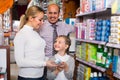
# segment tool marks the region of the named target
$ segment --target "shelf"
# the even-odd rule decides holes
[[[108,43],[107,42],[106,46],[116,48],[120,48],[120,44]]]
[[[104,68],[100,67],[96,65],[85,61],[80,59],[81,58],[77,58],[75,59],[79,61],[79,62],[91,67],[96,69],[102,72],[105,72],[107,70]]]
[[[78,41],[84,42],[97,44],[104,45],[107,43],[102,41],[89,40],[79,39],[75,39]]]
[[[85,15],[89,15],[102,12],[106,11],[110,8],[107,8],[103,9],[95,11],[85,13],[76,15],[76,17],[85,16]]]
[[[114,73],[113,76],[119,79],[120,79],[120,75],[116,73]]]

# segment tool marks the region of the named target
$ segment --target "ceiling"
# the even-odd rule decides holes
[[[14,0],[16,4],[18,4],[18,5],[27,5],[31,0]],[[39,1],[42,2],[42,1],[47,1],[47,0],[36,0],[36,1]],[[48,1],[50,1],[48,0]]]
[[[26,5],[31,1],[29,0],[15,0],[15,3],[13,4],[20,5]]]

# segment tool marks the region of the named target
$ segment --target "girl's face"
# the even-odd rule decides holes
[[[68,47],[69,46],[65,43],[65,39],[62,37],[58,37],[55,41],[54,46],[55,50],[61,53],[65,53],[65,52]]]
[[[31,22],[34,29],[39,29],[42,24],[43,24],[43,20],[44,14],[43,12],[38,12],[35,17],[32,17],[32,21]]]

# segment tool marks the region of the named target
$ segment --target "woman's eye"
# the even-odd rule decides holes
[[[39,21],[43,21],[43,19],[39,19]]]

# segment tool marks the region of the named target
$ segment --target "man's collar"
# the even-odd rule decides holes
[[[52,24],[47,20],[46,19],[46,23],[50,25],[54,25]],[[58,26],[58,22],[56,22],[55,25]]]

